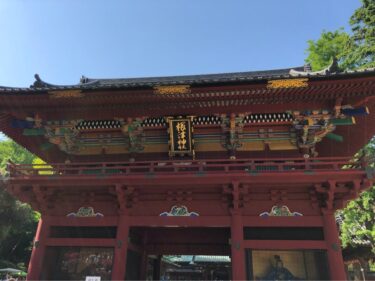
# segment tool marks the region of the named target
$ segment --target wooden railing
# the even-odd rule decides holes
[[[350,170],[364,170],[366,163],[362,162],[357,162],[345,157],[337,157],[335,158],[315,158],[311,159],[295,158],[263,159],[215,160],[154,161],[138,162],[125,162],[79,163],[71,163],[67,164],[57,163],[30,165],[8,163],[8,176],[11,178],[18,178],[34,176],[41,177],[53,176],[66,177],[81,175],[87,176],[110,175],[116,176],[143,175],[147,174],[154,175],[200,174],[245,173],[255,174],[260,173],[275,173],[316,172],[333,171],[344,172]]]

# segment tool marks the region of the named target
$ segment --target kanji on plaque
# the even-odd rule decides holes
[[[193,150],[192,143],[192,136],[191,119],[187,118],[178,118],[174,119],[170,118],[169,120],[170,148],[170,153],[172,156],[178,154],[191,154]]]
[[[176,127],[178,140],[177,141],[178,146],[178,150],[184,150],[188,149],[186,147],[187,142],[186,137],[186,126],[185,122],[177,122],[177,123]]]

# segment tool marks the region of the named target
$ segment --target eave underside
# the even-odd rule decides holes
[[[48,151],[42,151],[39,146],[45,142],[45,137],[34,137],[30,140],[22,135],[22,130],[9,127],[11,118],[27,118],[36,114],[45,120],[102,119],[145,117],[158,117],[163,116],[217,114],[279,112],[294,110],[301,110],[332,109],[336,103],[338,99],[342,99],[342,104],[354,104],[368,107],[371,113],[375,111],[375,85],[373,76],[353,79],[338,79],[334,81],[325,80],[321,81],[309,81],[309,87],[282,89],[268,89],[263,84],[193,88],[190,94],[157,95],[151,90],[121,90],[82,92],[83,96],[75,98],[53,98],[47,91],[36,94],[0,94],[0,102],[0,130],[16,141],[47,161],[57,162],[66,161],[67,154],[55,147]],[[375,132],[375,124],[374,113],[363,117],[358,117],[356,126],[339,127],[336,132],[344,137],[344,143],[339,144],[325,139],[317,145],[320,156],[344,156],[353,155],[365,144],[371,139]],[[79,161],[94,161],[127,160],[124,156],[94,155],[92,156],[73,156],[70,160]],[[259,152],[239,153],[238,157],[258,156]],[[270,151],[265,154],[275,157],[283,153]],[[147,159],[164,156],[151,153]],[[288,156],[295,156],[295,152],[285,151]],[[200,156],[211,158],[210,153]],[[223,156],[217,155],[218,159]]]

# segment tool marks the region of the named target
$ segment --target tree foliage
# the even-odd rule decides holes
[[[15,163],[32,164],[33,161],[36,157],[27,150],[13,141],[10,140],[0,141],[0,174],[4,175],[5,173],[6,164],[9,160]]]
[[[350,202],[344,210],[340,212],[340,214],[342,221],[340,228],[341,232],[341,239],[344,247],[351,246],[351,247],[366,246],[375,254],[375,185],[368,190],[362,193],[359,198]],[[356,155],[363,155],[370,160],[368,168],[370,170],[375,169],[375,165],[374,161],[375,157],[375,136],[366,147],[365,147]]]
[[[306,51],[308,55],[305,61],[311,64],[313,70],[315,71],[320,70],[330,65],[333,59],[337,59],[341,70],[349,70],[373,67],[375,67],[375,0],[362,0],[362,5],[354,13],[350,19],[351,30],[351,34],[345,32],[343,28],[335,31],[323,31],[319,39],[308,41],[308,47]]]
[[[321,70],[329,66],[332,62],[333,58],[338,59],[339,66],[343,64],[344,57],[346,53],[349,46],[350,38],[349,34],[348,34],[341,29],[333,32],[329,31],[323,31],[320,38],[317,41],[311,40],[308,41],[308,46],[307,50],[308,56],[306,59],[306,62],[310,63],[313,71]]]
[[[32,241],[35,234],[37,223],[39,219],[39,214],[33,211],[29,205],[20,202],[15,199],[2,188],[0,186],[0,267],[17,267],[21,269],[25,269],[29,259],[31,251]],[[3,177],[6,172],[6,164],[9,160],[15,163],[31,164],[35,158],[35,156],[22,147],[10,140],[0,142],[0,173]]]
[[[362,68],[375,67],[375,0],[362,0],[362,6],[356,10],[350,19],[350,25],[351,25],[353,34],[352,34],[350,42],[350,52],[346,56],[346,60],[347,64],[352,66],[355,68]]]
[[[340,223],[340,236],[344,250],[343,253],[347,260],[358,260],[359,263],[353,265],[353,271],[357,276],[361,278],[362,274],[361,272],[362,268],[366,271],[370,271],[371,264],[374,265],[375,257],[375,186],[371,186],[373,187],[359,195],[361,196],[355,200],[349,202],[345,209],[337,211],[337,213],[341,220]],[[368,169],[371,173],[375,167],[374,159],[375,157],[375,136],[372,141],[359,152],[356,156],[365,155],[370,161]]]
[[[359,198],[350,202],[347,206],[342,213],[343,217],[343,222],[341,225],[341,239],[344,247],[349,246],[355,247],[362,246],[368,246],[373,252],[375,255],[375,227],[374,223],[375,213],[375,188],[374,186],[369,190],[362,193]]]

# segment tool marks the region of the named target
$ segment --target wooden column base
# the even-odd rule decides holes
[[[29,264],[27,277],[26,280],[40,280],[41,275],[43,266],[43,262],[45,254],[46,246],[45,244],[48,237],[49,230],[50,226],[48,217],[43,216],[40,220],[38,226],[34,241],[32,253]]]

